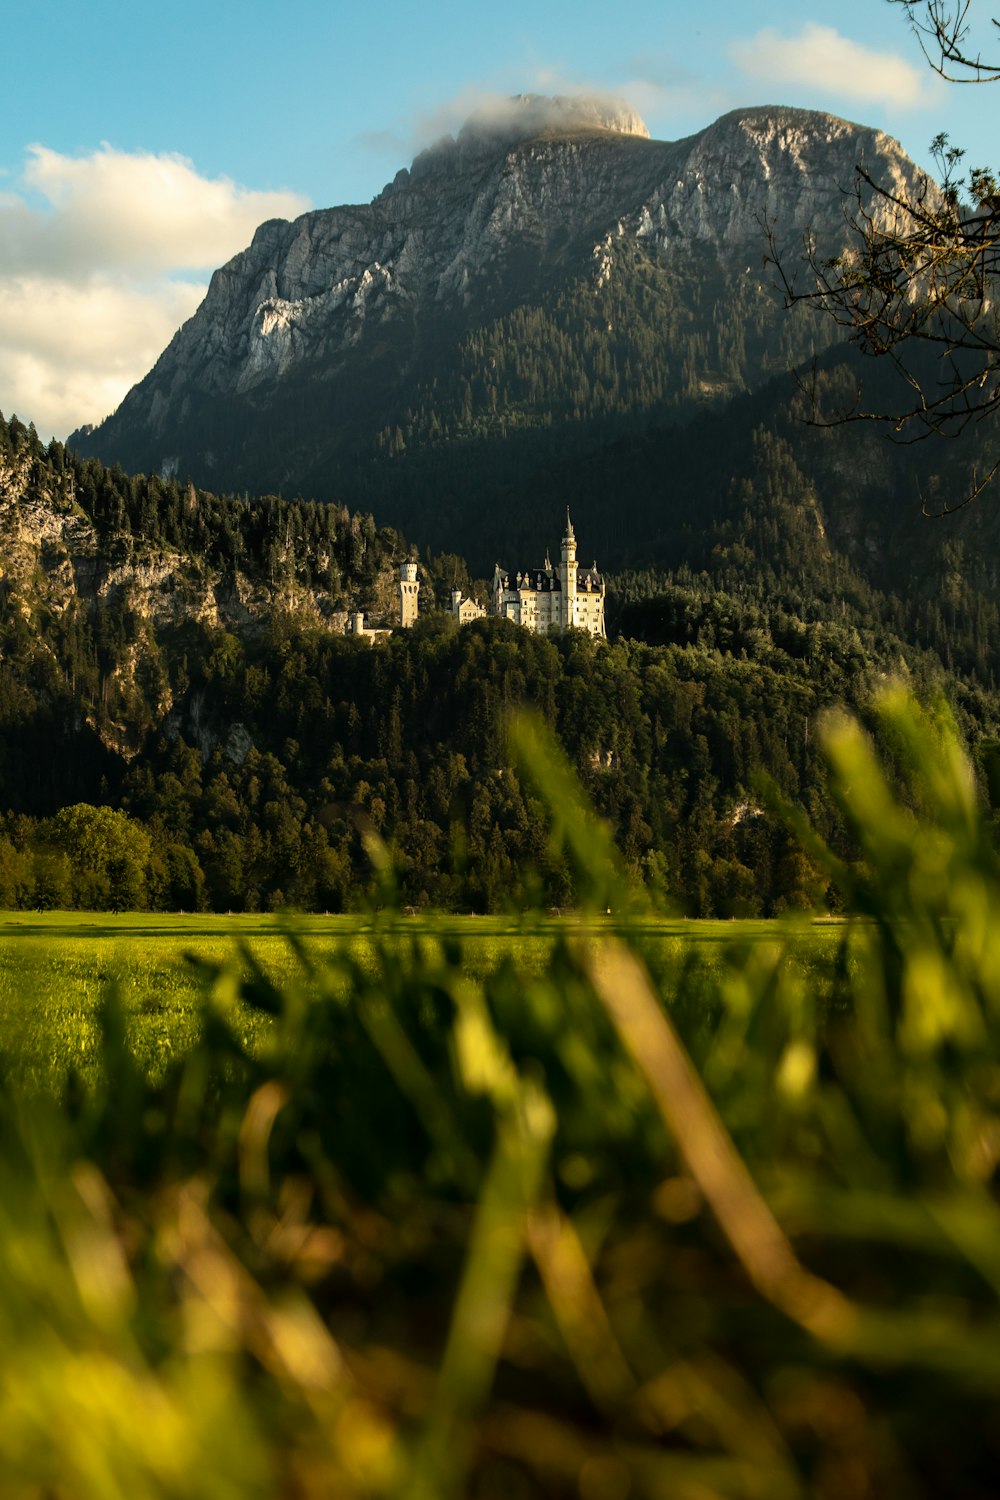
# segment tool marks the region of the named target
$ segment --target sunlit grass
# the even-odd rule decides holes
[[[137,1057],[155,1072],[170,1058],[187,1050],[197,1037],[205,982],[192,957],[211,965],[231,965],[246,974],[245,948],[278,987],[294,982],[300,968],[290,934],[321,960],[338,955],[373,973],[386,950],[405,957],[414,943],[459,945],[461,966],[470,978],[483,980],[509,961],[525,981],[546,973],[555,943],[578,933],[598,943],[605,932],[625,930],[638,941],[663,978],[668,1000],[684,987],[686,967],[697,965],[700,989],[740,954],[767,944],[789,945],[820,994],[830,989],[832,960],[841,931],[838,923],[634,919],[624,926],[609,918],[466,916],[429,913],[408,917],[382,912],[370,917],[48,912],[34,914],[0,912],[0,1025],[27,1081],[56,1083],[71,1067],[85,1074],[98,1063],[99,1037],[96,1018],[102,996],[113,984],[128,1020],[128,1037]],[[261,1016],[247,1015],[247,1033],[267,1029]]]

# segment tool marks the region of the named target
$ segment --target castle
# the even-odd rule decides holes
[[[595,566],[581,571],[577,560],[575,535],[568,508],[566,530],[561,542],[560,563],[554,566],[547,555],[541,568],[513,573],[496,565],[488,609],[456,589],[451,594],[451,612],[462,624],[489,614],[512,620],[535,633],[544,634],[574,626],[604,639],[606,582]],[[405,562],[400,565],[399,592],[399,626],[410,628],[417,618],[420,583],[415,562]],[[365,626],[362,614],[354,614],[349,628],[352,633],[374,639],[390,633],[386,630],[373,630]]]
[[[491,589],[490,613],[513,620],[536,633],[544,634],[571,627],[583,629],[596,636],[605,637],[605,582],[596,565],[581,571],[577,562],[575,533],[567,507],[566,530],[561,542],[561,561],[554,567],[547,554],[543,567],[513,574],[497,564]]]

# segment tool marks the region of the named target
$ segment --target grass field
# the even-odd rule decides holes
[[[279,987],[304,981],[298,943],[319,961],[346,954],[367,968],[374,964],[375,939],[403,955],[413,943],[459,943],[464,970],[477,979],[487,976],[509,958],[526,981],[546,971],[554,943],[565,935],[593,938],[613,925],[599,920],[586,926],[572,916],[553,918],[474,917],[449,915],[311,916],[48,912],[0,914],[0,1025],[27,1081],[44,1082],[60,1079],[71,1065],[87,1073],[98,1053],[97,1010],[102,995],[113,983],[128,1016],[131,1047],[152,1073],[193,1042],[206,981],[203,968],[191,960],[245,972],[248,951]],[[840,924],[651,919],[632,929],[661,979],[666,999],[674,999],[693,963],[703,977],[722,966],[736,950],[788,944],[819,995],[825,990]],[[266,1026],[266,1019],[247,1015],[247,1029]]]
[[[812,840],[857,917],[817,924],[527,919],[0,916],[0,1485],[4,1500],[327,1500],[866,1500],[981,1500],[996,1493],[1000,1376],[1000,860],[955,733],[896,691],[879,705],[883,733],[908,772],[900,799],[858,726],[839,720],[826,733],[834,793],[863,858],[849,867]],[[578,865],[591,910],[635,910],[606,829],[578,806],[558,763],[538,760],[539,789]]]

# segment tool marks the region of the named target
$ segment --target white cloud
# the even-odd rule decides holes
[[[510,110],[510,95],[518,90],[546,95],[599,97],[628,104],[645,122],[654,138],[672,139],[679,128],[685,132],[706,126],[714,117],[745,102],[740,92],[702,79],[666,56],[640,53],[601,76],[583,76],[555,66],[537,65],[519,74],[517,89],[504,93],[496,89],[469,86],[445,103],[416,117],[410,134],[414,150],[422,149],[447,135],[455,136],[470,115],[502,117]]]
[[[435,143],[447,135],[456,135],[467,119],[474,115],[509,109],[511,95],[469,84],[452,98],[429,110],[418,113],[412,127],[412,135],[415,149],[420,150]]]
[[[480,126],[501,131],[511,126],[518,130],[527,128],[533,118],[541,129],[552,112],[549,101],[553,99],[577,99],[591,105],[604,105],[613,110],[625,104],[645,119],[646,105],[662,102],[662,91],[658,85],[641,80],[633,80],[618,87],[610,86],[605,82],[585,82],[548,68],[534,69],[525,88],[516,95],[469,85],[450,100],[416,117],[412,133],[416,150],[422,149],[448,136],[457,136],[462,126],[474,118]],[[527,94],[537,101],[530,105],[524,101]]]
[[[0,277],[0,408],[8,415],[15,412],[24,420],[34,420],[41,434],[63,436],[86,422],[96,423],[115,409],[132,385],[148,371],[182,322],[192,315],[207,289],[204,283],[161,279],[133,287],[124,282],[90,280],[83,287],[55,277]]]
[[[917,107],[928,100],[928,76],[894,53],[874,51],[840,34],[832,27],[810,21],[794,36],[784,36],[768,27],[749,38],[731,43],[730,57],[747,76],[764,81],[808,86],[813,89],[825,89],[850,99],[890,105],[901,108]]]
[[[226,179],[205,179],[188,160],[172,154],[124,153],[105,146],[83,158],[67,157],[42,146],[31,146],[17,191],[0,193],[0,409],[36,423],[40,433],[65,436],[73,427],[105,417],[150,367],[181,322],[191,315],[206,291],[204,275],[246,245],[263,219],[295,216],[310,206],[299,194],[248,191]]]

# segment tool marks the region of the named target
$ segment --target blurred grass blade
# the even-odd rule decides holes
[[[592,980],[626,1047],[645,1078],[692,1174],[753,1283],[772,1303],[817,1336],[840,1343],[849,1338],[858,1318],[853,1306],[837,1289],[804,1269],[749,1174],[637,959],[618,941],[608,941],[597,950],[589,963]]]
[[[528,1241],[551,1307],[582,1382],[598,1407],[616,1407],[625,1401],[635,1392],[635,1382],[607,1316],[579,1238],[572,1223],[553,1201],[539,1202],[527,1217]]]
[[[471,1424],[490,1391],[526,1249],[526,1219],[540,1192],[555,1122],[549,1101],[531,1080],[523,1082],[517,1102],[498,1117],[496,1143],[475,1215],[466,1261],[451,1320],[448,1337],[424,1431],[403,1491],[406,1500],[444,1500],[462,1493],[470,1452]]]

